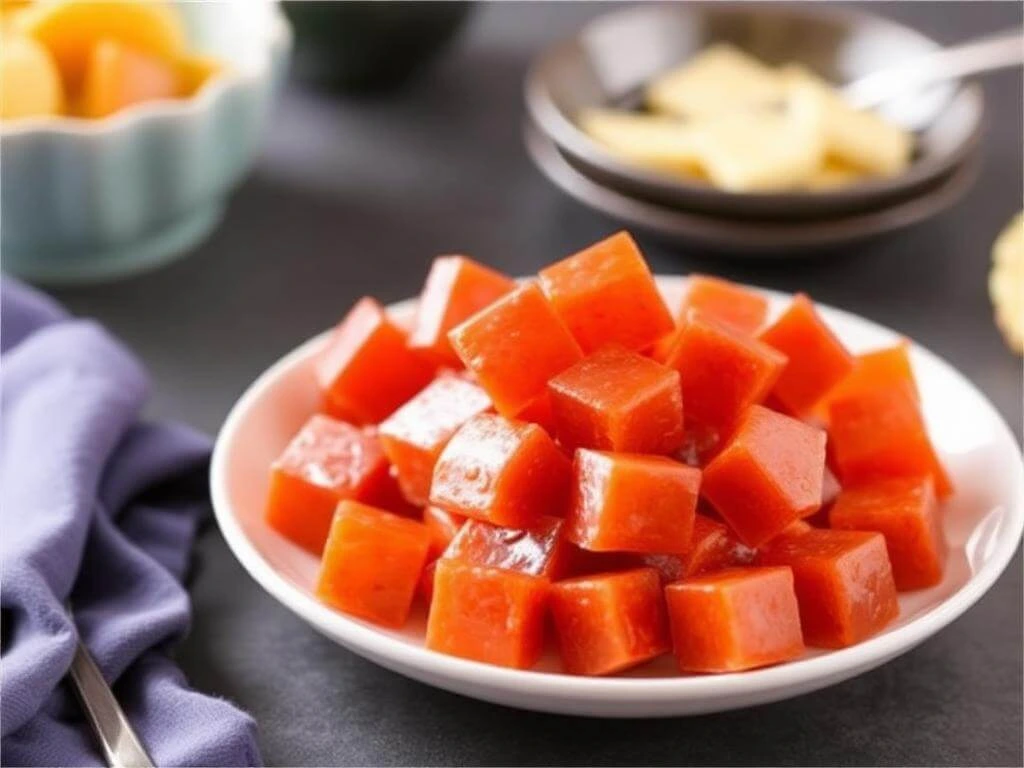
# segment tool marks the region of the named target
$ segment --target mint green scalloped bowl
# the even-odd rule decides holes
[[[146,102],[101,120],[54,117],[23,119],[0,124],[0,264],[4,271],[37,283],[62,284],[104,281],[145,271],[184,255],[210,234],[222,218],[227,198],[251,166],[267,121],[270,104],[283,76],[293,37],[278,4],[272,0],[222,0],[212,3],[178,2],[193,49],[224,60],[227,70],[190,99]]]

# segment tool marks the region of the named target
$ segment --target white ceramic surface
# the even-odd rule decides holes
[[[715,676],[678,676],[668,655],[615,678],[584,678],[561,674],[555,656],[546,656],[533,671],[510,670],[442,655],[421,647],[425,618],[421,609],[401,632],[385,630],[337,612],[316,601],[312,592],[318,561],[268,528],[263,519],[269,465],[316,406],[317,395],[310,369],[311,358],[327,338],[324,334],[304,343],[261,375],[232,409],[218,437],[212,462],[211,483],[216,518],[231,549],[255,580],[273,596],[317,630],[352,651],[396,672],[447,690],[510,706],[568,714],[623,717],[683,715],[720,711],[783,699],[831,685],[873,668],[905,652],[955,620],[989,589],[1014,554],[1024,526],[1024,468],[1017,442],[992,405],[964,376],[933,354],[915,344],[911,355],[932,437],[958,489],[944,508],[950,554],[944,581],[934,588],[900,595],[901,616],[885,632],[861,644],[838,651],[811,651],[794,662],[760,670]],[[895,332],[843,311],[822,306],[823,317],[854,352],[893,344],[899,337]],[[685,282],[679,277],[658,278],[665,295],[678,297]],[[787,303],[787,295],[768,292],[775,312]],[[394,306],[396,316],[409,315],[411,303]]]
[[[191,49],[219,58],[226,68],[191,98],[152,101],[134,105],[100,120],[45,115],[0,123],[0,164],[3,168],[0,206],[3,212],[0,234],[4,270],[34,281],[52,284],[101,281],[146,270],[184,253],[209,234],[221,219],[229,192],[240,182],[255,156],[276,86],[283,76],[292,36],[276,0],[224,0],[202,3],[178,1]]]

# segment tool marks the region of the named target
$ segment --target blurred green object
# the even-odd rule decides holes
[[[315,84],[352,92],[370,92],[396,87],[422,72],[453,38],[465,21],[472,6],[471,2],[409,2],[390,0],[371,2],[300,2],[294,0],[281,4],[294,27],[296,39],[294,69],[298,76]]]

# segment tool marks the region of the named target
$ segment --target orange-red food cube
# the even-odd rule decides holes
[[[731,672],[771,665],[796,658],[804,652],[799,611],[791,569],[784,567],[760,567],[727,569],[670,584],[665,589],[674,653],[681,671],[704,673]]]
[[[460,365],[459,358],[452,349],[447,337],[450,330],[497,299],[513,290],[515,283],[512,279],[464,256],[450,255],[435,257],[419,299],[415,323],[409,337],[409,346],[430,356],[439,364],[452,366]]]
[[[809,415],[815,404],[854,369],[854,358],[819,316],[809,298],[799,293],[781,316],[759,335],[761,340],[786,356],[788,361],[775,383],[771,394],[789,413],[801,417]]]
[[[465,518],[451,513],[438,507],[428,506],[423,509],[423,522],[431,535],[430,557],[435,558],[440,557],[459,531],[465,522]]]
[[[618,454],[579,449],[574,456],[572,494],[567,517],[566,537],[582,548],[597,551],[616,551],[646,553],[683,553],[689,548],[701,479],[701,471],[667,458],[634,454]]]
[[[365,501],[375,497],[382,485],[387,482],[388,464],[376,438],[352,425],[319,414],[313,416],[295,436],[272,466],[268,499],[265,515],[268,524],[279,533],[311,552],[319,556],[327,538],[336,507],[342,499]]]
[[[891,478],[917,478],[927,475],[932,476],[938,498],[944,498],[952,492],[952,485],[932,445],[918,402],[906,387],[864,389],[832,400],[829,407],[829,435],[838,476],[844,486],[855,486]]]
[[[792,570],[804,640],[807,645],[831,648],[845,647],[861,641],[875,634],[893,621],[899,612],[896,589],[884,539],[878,532],[817,529],[807,527],[799,531],[790,529],[767,544],[758,553],[759,565],[789,566]]]
[[[545,431],[536,425],[509,420],[494,414],[481,414],[464,424],[449,441],[435,465],[429,502],[456,514],[512,528],[528,528],[544,514],[563,515],[568,492],[571,470],[570,461],[557,447]]]
[[[920,589],[936,585],[942,580],[946,553],[946,547],[940,513],[930,477],[882,481],[861,487],[844,489],[831,509],[830,522],[833,528],[880,532],[884,536],[897,589],[901,591]]]
[[[915,400],[919,399],[918,391],[909,356],[909,344],[905,341],[893,346],[861,354],[855,357],[853,370],[820,400],[814,409],[815,417],[827,423],[829,406],[831,401],[865,390],[895,388],[906,388],[912,395]]]
[[[589,353],[609,344],[617,344],[632,350],[643,350],[674,329],[671,315],[637,246],[628,233],[620,232],[540,271],[541,286],[557,312],[585,352]]]
[[[680,371],[683,400],[687,421],[697,424],[710,433],[717,432],[723,440],[729,434],[747,409],[765,398],[777,380],[786,363],[786,357],[767,345],[710,319],[693,314],[679,330],[665,364]]]
[[[667,652],[670,647],[661,583],[656,572],[648,567],[626,571],[582,577],[553,584],[550,595],[550,606],[562,662],[567,672],[582,675],[606,675],[635,666]]]
[[[380,424],[378,432],[382,447],[397,474],[398,481],[404,495],[412,504],[423,506],[427,502],[434,466],[444,446],[458,428],[472,417],[489,410],[491,403],[485,392],[477,385],[459,376],[444,372]]]
[[[357,302],[333,332],[329,341],[317,358],[315,370],[318,383],[324,394],[326,411],[333,416],[360,424],[378,423],[430,382],[434,369],[421,357],[407,347],[405,335],[389,318],[379,303],[368,297]]]
[[[507,417],[515,417],[545,393],[548,380],[583,358],[579,347],[535,282],[520,286],[454,328],[448,336],[454,350],[491,398],[497,411]]]
[[[528,529],[519,529],[497,526],[478,520],[469,520],[464,524],[445,551],[443,557],[477,565],[500,568],[553,579],[560,578],[566,569],[569,545],[562,536],[564,519],[544,515]]]
[[[550,582],[546,579],[508,570],[474,565],[457,560],[443,558],[437,561],[426,635],[426,647],[439,652],[501,666],[525,669],[535,665],[543,646],[545,613]]]
[[[704,469],[702,494],[730,525],[745,544],[755,548],[780,533],[793,521],[811,514],[821,506],[826,433],[809,425],[761,406],[752,406],[729,443]]]
[[[689,549],[683,554],[649,554],[640,556],[640,563],[655,569],[664,583],[669,583],[704,573],[731,567],[750,564],[754,559],[756,552],[739,541],[727,525],[701,514],[696,514]]]
[[[397,628],[405,624],[428,554],[430,535],[423,524],[382,510],[352,501],[344,501],[339,504],[330,530],[316,587],[316,594],[323,601],[343,612],[385,626]]]
[[[720,278],[693,273],[687,280],[687,287],[678,317],[681,324],[686,322],[692,310],[745,334],[752,335],[763,325],[768,312],[768,300],[762,295],[737,284]]]
[[[606,347],[553,378],[548,385],[557,435],[560,443],[569,450],[580,447],[611,451],[662,454],[672,453],[683,445],[683,404],[679,373],[640,355],[620,347]]]

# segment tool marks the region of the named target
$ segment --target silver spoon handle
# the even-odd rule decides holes
[[[135,733],[107,683],[83,643],[79,639],[70,670],[72,685],[81,703],[86,716],[99,741],[107,763],[113,768],[153,768],[154,764]]]
[[[864,76],[842,88],[841,92],[846,101],[858,109],[865,109],[875,107],[909,90],[933,83],[988,71],[1024,64],[1024,30],[1014,29],[979,40],[937,51]]]

